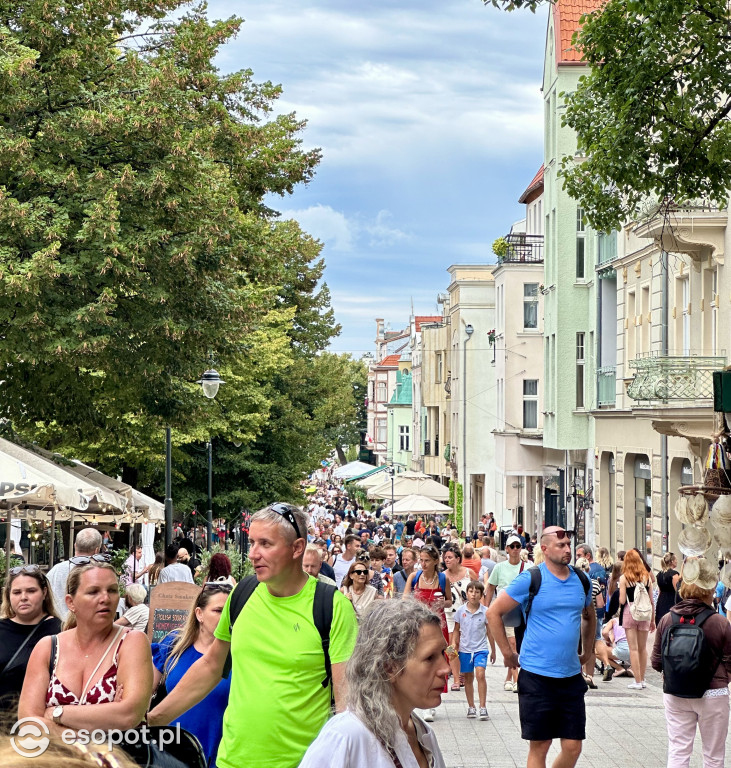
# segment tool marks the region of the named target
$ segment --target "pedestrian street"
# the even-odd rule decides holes
[[[597,672],[594,678],[598,690],[587,690],[587,738],[576,768],[665,768],[667,757],[666,725],[663,708],[661,676],[648,666],[646,690],[632,692],[626,688],[631,679],[617,677],[605,684]],[[490,720],[485,722],[466,718],[467,707],[463,691],[444,694],[433,725],[448,768],[525,768],[529,744],[521,739],[517,695],[503,690],[505,671],[498,651],[498,661],[487,669],[488,690],[487,705]],[[702,768],[700,736],[697,736],[690,768]],[[554,743],[546,761],[549,767],[559,752]],[[727,739],[727,755],[731,754],[731,732]]]

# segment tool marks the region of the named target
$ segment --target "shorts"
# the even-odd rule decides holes
[[[522,738],[531,741],[546,741],[558,738],[577,740],[584,740],[586,727],[585,694],[588,688],[582,673],[568,678],[553,678],[532,673],[524,669],[520,669],[518,680],[519,711]]]
[[[626,663],[630,663],[630,653],[628,643],[625,641],[621,641],[615,645],[615,646],[612,650],[613,657],[619,661]]]
[[[477,667],[486,668],[487,664],[487,650],[475,652],[474,653],[464,652],[459,652],[460,670],[460,674],[470,674],[474,672],[474,668]]]
[[[630,610],[630,604],[629,602],[625,604],[622,615],[622,626],[625,630],[629,629],[633,629],[641,631],[649,632],[650,628],[650,621],[636,621],[632,616]]]

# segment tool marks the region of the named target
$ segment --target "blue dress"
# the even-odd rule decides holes
[[[221,680],[213,690],[200,702],[171,723],[172,727],[177,724],[197,737],[201,744],[209,765],[215,766],[215,759],[222,736],[223,715],[228,703],[231,676],[230,672],[228,677]],[[168,692],[172,691],[188,670],[203,655],[191,645],[183,653],[167,676],[166,687]],[[176,629],[167,635],[158,643],[153,643],[151,647],[154,667],[164,674],[164,667],[178,633]]]

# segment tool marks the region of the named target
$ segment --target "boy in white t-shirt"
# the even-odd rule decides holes
[[[466,591],[467,600],[454,614],[455,628],[453,639],[453,649],[459,653],[460,673],[464,675],[465,683],[465,693],[468,705],[467,718],[475,718],[477,714],[474,704],[474,694],[473,681],[477,678],[479,705],[479,720],[489,720],[486,705],[486,697],[487,689],[485,673],[487,661],[488,639],[486,614],[488,609],[481,603],[485,589],[482,582],[475,580],[469,582]],[[494,664],[496,656],[495,644],[490,635],[490,663]]]

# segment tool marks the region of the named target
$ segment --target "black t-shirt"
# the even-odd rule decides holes
[[[407,520],[405,524],[406,531],[406,535],[410,537],[414,536],[416,521],[412,520]]]
[[[43,637],[59,633],[61,629],[61,623],[59,619],[52,617],[47,619],[15,659],[11,668],[6,670],[6,666],[13,656],[37,625],[28,625],[20,624],[8,618],[0,620],[0,711],[8,711],[8,708],[17,705],[17,698],[21,691],[29,658],[34,647]],[[13,697],[16,701],[12,702]]]

